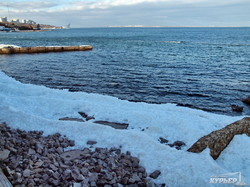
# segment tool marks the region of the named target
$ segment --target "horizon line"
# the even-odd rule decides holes
[[[250,26],[140,26],[134,25],[136,26],[130,25],[126,26],[98,26],[76,27],[70,27],[73,28],[238,28],[240,27],[249,28]]]

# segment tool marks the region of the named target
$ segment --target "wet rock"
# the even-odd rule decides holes
[[[150,174],[149,177],[153,178],[154,179],[158,178],[161,173],[159,170],[156,170]]]
[[[248,105],[250,105],[250,96],[248,97],[247,98],[242,100],[242,102]]]
[[[243,107],[241,107],[237,105],[231,105],[232,111],[237,112],[243,112]]]

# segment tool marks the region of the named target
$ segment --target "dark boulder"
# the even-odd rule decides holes
[[[156,170],[150,174],[149,177],[150,177],[154,179],[158,178],[161,173],[161,171],[157,170]]]
[[[250,96],[248,97],[247,98],[242,100],[242,102],[248,105],[250,105]]]
[[[241,107],[237,105],[231,105],[232,111],[237,112],[243,112],[243,107]]]

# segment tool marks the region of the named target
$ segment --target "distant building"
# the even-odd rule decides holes
[[[26,23],[29,24],[36,24],[36,22],[32,20],[26,20]]]
[[[32,20],[23,19],[22,18],[21,23],[28,24],[36,24],[36,22]]]
[[[14,19],[13,18],[11,22],[14,23],[20,23],[18,18]]]
[[[0,22],[7,22],[7,17],[1,17],[0,20]]]
[[[26,19],[22,19],[21,22],[22,23],[26,24],[27,22],[27,20]]]

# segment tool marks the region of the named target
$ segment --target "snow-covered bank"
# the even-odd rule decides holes
[[[86,146],[87,140],[94,140],[98,142],[95,146],[102,147],[117,147],[122,146],[123,151],[129,150],[134,155],[139,157],[143,166],[150,172],[159,169],[162,173],[156,182],[165,183],[170,186],[211,186],[210,182],[210,176],[214,176],[226,173],[242,172],[245,182],[250,185],[250,168],[249,164],[250,152],[246,150],[250,145],[250,139],[244,135],[236,137],[231,143],[222,153],[218,160],[214,161],[209,154],[209,149],[199,154],[190,153],[185,150],[201,137],[213,131],[223,127],[243,117],[235,117],[219,115],[193,109],[182,107],[178,107],[173,104],[156,104],[134,103],[107,96],[77,92],[72,93],[65,90],[57,90],[44,87],[20,83],[0,72],[0,122],[7,122],[9,126],[26,130],[42,130],[47,134],[51,134],[57,132],[67,135],[70,139],[75,139],[77,149]],[[129,130],[117,130],[110,127],[95,124],[91,121],[82,123],[78,122],[60,121],[58,119],[64,117],[80,117],[78,112],[81,111],[95,117],[96,120],[104,120],[125,123],[129,123]],[[171,143],[177,140],[185,141],[186,145],[181,151],[162,144],[158,140],[159,137],[163,137],[169,140]]]

